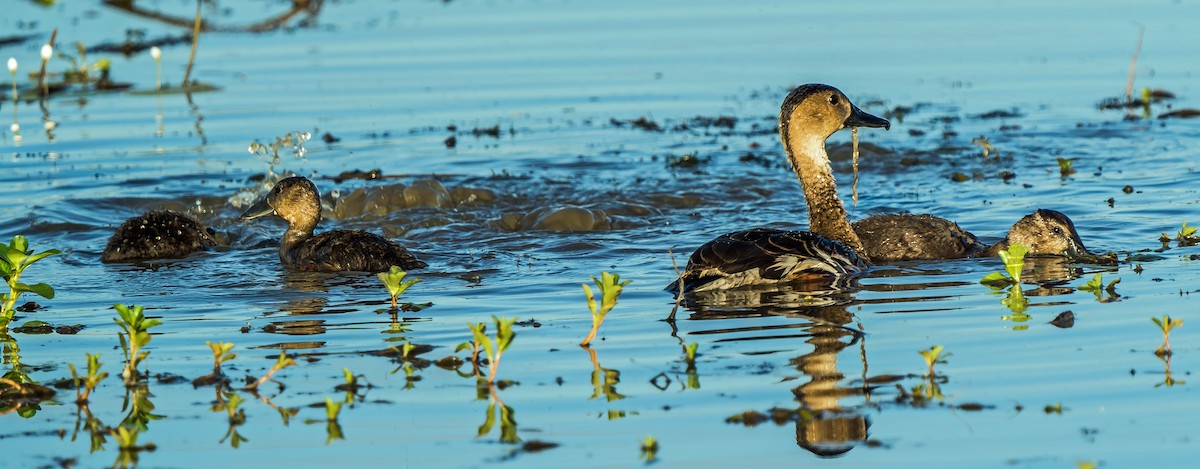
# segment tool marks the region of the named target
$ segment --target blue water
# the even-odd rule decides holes
[[[324,2],[312,23],[264,33],[228,31],[287,11],[285,1],[205,5],[204,16],[227,31],[202,33],[193,77],[221,90],[193,95],[73,92],[15,106],[21,139],[2,125],[0,239],[26,234],[35,248],[65,251],[32,267],[24,279],[53,284],[58,296],[15,321],[85,326],[77,335],[13,333],[27,375],[43,384],[70,376],[66,364],[83,367],[85,353],[100,353],[109,376],[87,407],[104,426],[117,426],[126,415],[113,303],[139,304],[165,323],[153,330],[148,370],[194,378],[213,370],[206,341],[234,342],[239,356],[224,369],[235,379],[263,374],[283,347],[299,359],[261,393],[272,405],[300,409],[290,420],[243,390],[246,440],[233,450],[214,389],[149,381],[154,415],[137,441],[157,445],[138,459],[145,466],[275,465],[627,467],[641,464],[639,442],[649,434],[659,441],[656,466],[795,465],[822,467],[1073,467],[1090,460],[1104,467],[1188,467],[1195,455],[1191,376],[1198,348],[1190,325],[1172,332],[1171,387],[1155,351],[1163,338],[1149,317],[1192,317],[1198,288],[1197,247],[1163,247],[1156,238],[1200,221],[1195,178],[1197,120],[1152,118],[1170,108],[1196,107],[1194,2],[1038,2],[798,4],[524,2]],[[773,131],[780,101],[792,86],[808,82],[832,83],[870,113],[913,107],[890,131],[865,130],[855,217],[900,210],[946,216],[991,242],[1035,207],[1067,212],[1091,251],[1158,255],[1113,267],[1038,261],[1027,275],[1028,322],[1009,321],[1002,297],[976,282],[1003,266],[997,258],[878,266],[858,290],[825,305],[794,296],[744,297],[675,311],[664,287],[674,276],[668,248],[678,259],[719,233],[759,225],[804,227],[803,198]],[[271,170],[305,175],[346,201],[358,188],[395,198],[398,186],[436,180],[452,194],[473,191],[481,197],[438,206],[349,207],[321,226],[366,229],[392,236],[431,264],[404,299],[433,306],[401,315],[409,332],[392,334],[386,292],[374,277],[286,273],[279,267],[274,243],[283,226],[277,221],[236,222],[246,202],[263,193],[255,177]],[[436,361],[472,337],[464,323],[490,321],[491,314],[529,319],[502,358],[499,377],[520,383],[497,392],[514,411],[519,439],[559,445],[536,453],[500,439],[501,423],[480,436],[490,400],[477,397],[474,378],[434,367],[417,370],[420,381],[408,382],[394,360],[370,355],[404,339],[434,348],[422,357]],[[51,28],[58,27],[59,50],[74,55],[74,42],[123,41],[127,28],[143,29],[149,39],[186,31],[102,5],[13,3],[0,20],[0,35],[40,34],[35,40],[0,48],[0,58],[17,57],[22,87]],[[229,246],[156,267],[103,265],[98,256],[115,227],[126,218],[162,206],[187,211],[227,235]],[[69,389],[27,416],[1,415],[0,450],[19,467],[54,465],[57,456],[91,467],[121,460],[113,436],[93,452]],[[614,390],[595,389],[591,356],[577,345],[591,324],[579,285],[605,270],[632,280],[593,345],[599,367],[620,372]],[[1146,28],[1134,88],[1162,88],[1179,95],[1144,119],[1095,108],[1100,99],[1122,95],[1140,24]],[[584,207],[605,216],[592,232],[517,228],[520,217],[566,207]],[[345,438],[328,442],[322,402],[342,399],[343,367],[372,384],[338,418]],[[112,60],[112,77],[144,92],[154,88],[155,63],[149,55],[89,54]],[[953,354],[937,368],[942,396],[920,406],[907,399],[927,371],[919,352],[936,344]],[[293,131],[311,132],[303,159],[285,153],[273,168],[246,148]],[[843,200],[850,201],[849,132],[830,139]],[[162,79],[176,86],[181,81],[189,47],[164,47]],[[1078,289],[1097,273],[1120,282],[1110,303]],[[747,427],[727,417],[786,408],[788,419]],[[143,5],[189,21],[194,3],[168,0]],[[382,181],[329,180],[343,171],[377,169],[392,177]],[[734,128],[678,126],[697,116],[738,118]],[[709,160],[696,169],[671,167],[665,161],[689,153]],[[660,133],[613,125],[642,117],[663,125]],[[682,346],[693,343],[699,352],[690,381]],[[1077,317],[1072,329],[1046,324],[1066,309]],[[1002,156],[984,158],[977,137],[985,135]],[[1060,176],[1058,157],[1074,159],[1075,175]],[[1016,111],[1016,117],[980,118],[994,110]],[[62,72],[71,62],[56,57],[48,70]],[[14,106],[4,100],[0,119],[13,119]],[[748,151],[774,165],[741,161]],[[498,125],[498,138],[471,134]],[[982,176],[951,183],[954,172]]]

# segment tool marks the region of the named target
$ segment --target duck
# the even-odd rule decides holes
[[[839,198],[825,142],[835,132],[847,127],[866,127],[890,129],[890,121],[861,111],[839,89],[823,84],[805,84],[794,89],[783,100],[779,117],[779,132],[784,151],[802,186],[808,211],[809,231],[756,228],[723,234],[702,245],[693,252],[680,276],[665,289],[678,293],[729,289],[749,286],[791,283],[828,283],[832,280],[854,276],[864,272],[871,264],[862,242],[849,223],[844,205]]]
[[[931,260],[979,257],[993,257],[1016,242],[1028,248],[1028,256],[1065,256],[1074,258],[1089,255],[1071,219],[1060,211],[1039,209],[1017,221],[1008,232],[1005,238],[990,246],[980,242],[976,236],[948,219],[926,214],[899,214],[877,215],[853,222],[851,226],[862,242],[870,259],[877,263],[917,260]]]
[[[280,180],[265,198],[248,208],[239,218],[244,221],[270,215],[281,217],[289,224],[280,242],[279,257],[283,266],[291,270],[321,272],[381,272],[389,270],[391,266],[398,266],[406,271],[426,267],[426,263],[418,259],[406,249],[396,242],[375,234],[359,230],[333,230],[314,235],[314,231],[321,219],[321,203],[316,185],[306,177],[296,176]]]
[[[124,221],[109,238],[101,255],[101,263],[127,263],[143,261],[167,259],[180,259],[194,253],[217,245],[213,231],[189,216],[172,210],[152,210]]]

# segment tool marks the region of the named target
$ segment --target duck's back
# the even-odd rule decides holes
[[[961,228],[953,221],[926,214],[890,214],[873,216],[852,223],[852,227],[861,240],[868,255],[873,262],[889,262],[909,260],[955,259],[976,256],[986,248],[973,234]]]
[[[731,288],[759,284],[771,284],[793,281],[824,281],[832,278],[853,274],[867,268],[868,264],[846,245],[806,231],[794,231],[765,228],[757,228],[724,234],[700,246],[692,255],[679,281],[668,286],[668,290],[678,290],[682,282],[683,291],[696,291]]]
[[[146,260],[183,258],[192,253],[217,244],[208,229],[195,220],[181,213],[165,210],[156,210],[127,220],[120,225],[108,241],[101,256],[101,261],[107,263],[133,262]]]
[[[368,232],[355,230],[335,230],[319,234],[299,244],[281,257],[282,262],[287,266],[296,270],[328,272],[350,271],[379,272],[387,271],[393,265],[409,270],[426,267],[426,263],[417,259],[398,243]]]

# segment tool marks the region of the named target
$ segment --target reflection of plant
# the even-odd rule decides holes
[[[640,446],[641,452],[641,457],[645,463],[649,464],[656,461],[656,454],[659,447],[656,438],[648,434],[641,442]]]
[[[148,443],[144,445],[138,445],[137,441],[140,433],[140,429],[131,429],[123,426],[119,426],[111,433],[118,445],[119,449],[119,453],[113,467],[130,467],[138,465],[140,451],[148,451],[153,452],[156,448],[155,443]]]
[[[1105,302],[1111,302],[1116,300],[1120,295],[1115,291],[1115,287],[1122,279],[1116,278],[1105,287],[1101,273],[1096,273],[1092,279],[1084,285],[1077,287],[1081,291],[1085,291],[1094,293],[1098,301]],[[1102,298],[1102,292],[1108,293],[1108,299]]]
[[[287,356],[285,352],[281,350],[276,362],[272,366],[267,373],[254,382],[244,388],[247,390],[255,390],[262,384],[269,380],[277,372],[287,367],[296,365],[295,360],[289,356]]]
[[[593,366],[593,370],[591,374],[591,382],[594,388],[593,395],[588,399],[595,399],[603,394],[609,402],[626,398],[614,388],[620,381],[620,372],[617,370],[604,368],[599,364],[596,351],[589,347],[582,347],[589,353],[589,357]]]
[[[29,266],[44,258],[62,253],[56,249],[47,250],[36,254],[28,250],[28,241],[23,235],[15,235],[9,244],[0,243],[0,275],[8,286],[8,293],[0,293],[0,331],[6,330],[15,313],[14,307],[19,296],[26,292],[31,292],[51,300],[54,296],[54,289],[45,283],[28,285],[19,281],[20,277]]]
[[[1161,319],[1154,317],[1150,318],[1154,323],[1159,326],[1163,336],[1163,344],[1155,350],[1155,354],[1159,356],[1170,356],[1172,353],[1169,341],[1170,331],[1183,325],[1183,319],[1173,319],[1168,315],[1164,315]]]
[[[407,274],[404,270],[397,266],[391,266],[388,272],[381,272],[376,275],[384,284],[390,293],[393,310],[397,308],[397,298],[412,285],[423,280],[419,278],[415,278],[408,280],[403,280]]]
[[[99,361],[99,354],[85,354],[87,361],[87,374],[82,379],[77,373],[73,364],[68,363],[68,367],[72,377],[77,393],[76,403],[82,405],[86,404],[91,393],[99,383],[107,377],[108,373],[99,371],[102,364]]]
[[[600,280],[593,276],[592,279],[601,293],[601,303],[598,309],[592,289],[586,284],[581,285],[585,293],[587,304],[592,316],[592,327],[590,333],[580,344],[586,346],[594,338],[607,313],[616,305],[617,300],[625,285],[629,284],[631,279],[621,283],[619,274],[611,274],[607,272],[602,272]]]
[[[700,385],[699,378],[695,362],[696,354],[699,344],[694,342],[685,346],[684,347],[686,368],[685,372],[688,378],[686,385],[687,389],[700,389]]]
[[[415,368],[412,363],[413,361],[412,352],[416,349],[416,345],[406,341],[400,347],[392,346],[388,347],[397,353],[398,360],[402,361],[402,365],[391,373],[403,369],[406,379],[405,389],[413,389],[415,381],[420,381],[421,377],[415,374]]]
[[[949,353],[943,353],[944,347],[940,345],[936,345],[927,350],[920,350],[919,353],[924,360],[927,366],[927,373],[923,377],[925,381],[911,389],[911,396],[915,404],[922,404],[935,399],[939,400],[944,398],[939,385],[947,381],[945,377],[937,374],[934,369],[936,364],[943,364],[948,363],[946,359],[953,355]]]
[[[131,386],[137,383],[140,379],[140,374],[137,369],[141,362],[148,356],[149,352],[141,349],[147,346],[151,339],[149,328],[159,325],[163,322],[157,319],[147,319],[143,314],[143,306],[128,307],[122,304],[113,305],[120,317],[113,320],[121,327],[124,333],[118,333],[120,344],[125,355],[126,363],[122,376],[126,385]]]
[[[1164,371],[1164,381],[1155,385],[1155,387],[1162,387],[1160,386],[1172,387],[1178,384],[1186,384],[1186,382],[1179,380],[1177,380],[1172,377],[1170,360],[1171,360],[1171,353],[1160,354],[1156,352],[1156,354],[1164,363],[1165,368]]]
[[[477,438],[488,435],[495,424],[498,416],[500,424],[500,442],[505,443],[514,444],[522,441],[517,435],[517,423],[515,420],[515,413],[511,407],[504,404],[494,392],[490,393],[490,397],[486,412],[485,422],[477,428]]]
[[[244,401],[238,393],[218,391],[218,398],[217,403],[213,408],[214,412],[223,410],[227,412],[229,427],[226,433],[218,443],[224,443],[228,438],[232,448],[238,448],[241,442],[250,441],[238,433],[237,427],[243,424],[246,418],[245,410],[239,408],[240,404]]]
[[[498,368],[502,353],[510,346],[515,334],[512,330],[512,325],[516,322],[516,318],[508,319],[492,316],[496,329],[496,337],[494,341],[486,335],[487,323],[467,323],[474,338],[473,342],[460,344],[456,350],[461,350],[465,348],[472,348],[472,362],[478,364],[478,355],[480,348],[487,355],[489,364],[489,372],[487,380],[489,384],[494,383],[496,372]]]

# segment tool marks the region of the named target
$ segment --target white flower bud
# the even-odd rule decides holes
[[[18,64],[16,59],[14,57],[10,57],[7,62],[7,67],[10,73],[15,74],[18,68]]]
[[[153,59],[157,61],[161,59],[162,53],[161,49],[156,46],[154,46],[150,48],[150,54]]]
[[[48,61],[53,55],[53,47],[49,44],[44,44],[41,49],[40,53],[41,57],[44,61]]]

